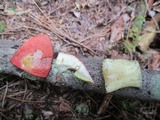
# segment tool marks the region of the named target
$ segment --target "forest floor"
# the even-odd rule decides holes
[[[32,0],[0,0],[0,39],[25,42],[31,37],[41,33],[48,34],[54,47],[54,53],[65,52],[73,54],[80,54],[86,57],[95,56],[100,56],[106,58],[134,60],[139,61],[141,68],[145,69],[160,70],[160,54],[159,29],[160,17],[154,17],[160,15],[160,2],[157,0],[117,0],[119,1],[111,0]],[[149,120],[156,120],[160,119],[160,104],[145,101],[133,100],[110,95],[107,95],[90,92],[86,92],[72,89],[71,88],[57,87],[45,82],[37,81],[32,81],[14,76],[11,76],[0,74],[0,120],[81,120]],[[154,32],[150,31],[144,31],[144,29],[150,27],[154,28],[148,30],[155,30]]]

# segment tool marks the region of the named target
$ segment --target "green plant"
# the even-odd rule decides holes
[[[5,28],[6,26],[4,21],[0,21],[0,32],[4,32],[5,30]]]
[[[83,103],[80,104],[76,106],[76,111],[77,111],[79,115],[88,115],[89,111],[89,109],[88,105],[87,105]]]
[[[138,43],[141,39],[142,38],[140,34],[143,27],[142,27],[144,22],[146,21],[144,17],[142,15],[138,15],[135,19],[135,23],[134,24],[131,28],[129,32],[129,38],[133,41],[128,42],[130,41],[126,41],[125,44],[126,46],[127,44],[127,46],[131,51],[135,52],[136,50],[137,45],[138,47]]]
[[[33,111],[30,109],[28,109],[24,111],[25,117],[26,119],[31,120],[32,120],[34,116],[33,115]]]
[[[138,42],[141,40],[142,36],[141,37],[141,32],[143,28],[143,25],[146,21],[145,17],[146,11],[146,7],[143,0],[142,0],[138,7],[137,7],[136,11],[137,13],[135,18],[133,22],[134,22],[134,23],[130,29],[129,32],[128,37],[130,38],[126,40],[125,43],[125,44],[127,47],[128,48],[132,51],[135,52],[136,50],[137,45],[138,47]]]

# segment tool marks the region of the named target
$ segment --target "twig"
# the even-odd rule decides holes
[[[49,27],[51,26],[45,25],[47,24],[43,21],[39,21],[37,17],[35,16],[30,12],[28,13],[30,14],[28,14],[30,18],[34,19],[34,21],[30,20],[32,22],[38,25],[39,25],[44,28],[52,32],[56,35],[61,38],[60,35],[52,31],[53,30]]]
[[[108,94],[106,95],[105,96],[101,105],[97,113],[99,115],[103,113],[104,113],[110,102],[110,100],[111,100],[113,95]]]
[[[25,79],[25,92],[22,99],[24,100],[27,93],[27,89],[28,87]]]
[[[43,12],[40,7],[39,7],[35,1],[34,0],[35,5],[46,18],[46,19],[50,20],[48,21],[52,23],[52,25],[48,24],[45,22],[44,22],[47,26],[48,27],[52,26],[51,27],[53,28],[49,29],[53,32],[55,32],[60,35],[67,38],[69,40],[77,44],[78,44],[87,49],[96,55],[97,55],[97,53],[87,46],[86,46],[81,43],[77,41],[73,38],[69,36],[65,33],[63,32],[59,29],[55,27],[53,22],[49,19],[47,15],[44,13]],[[35,17],[35,16],[34,15],[34,17]]]
[[[115,120],[120,120],[118,117],[111,112],[107,110],[105,111],[111,115],[117,119]]]
[[[155,0],[149,0],[148,3],[148,8],[151,9],[153,5],[154,1]]]
[[[6,96],[7,98],[18,101],[22,102],[31,103],[45,103],[45,101],[29,101],[16,98],[12,97]]]
[[[97,105],[98,105],[96,101],[90,96],[85,92],[84,91],[85,95],[86,95]]]
[[[105,34],[111,30],[110,26],[109,28],[103,30],[99,33],[97,33],[87,37],[80,41],[81,42],[83,42],[91,38],[96,37],[104,36]]]
[[[16,33],[11,33],[3,32],[1,33],[0,34],[1,35],[12,35]]]
[[[9,109],[1,109],[0,107],[0,112],[5,112]],[[0,118],[0,120],[1,120],[1,119]]]
[[[18,85],[22,82],[19,81],[17,82],[16,82],[12,84],[8,85],[8,87],[10,87]],[[0,91],[6,87],[6,85],[2,87],[1,86]]]
[[[61,2],[60,5],[48,14],[50,14],[50,15],[56,11],[57,10],[63,7],[63,4]],[[65,5],[65,2],[64,3]]]
[[[108,115],[94,119],[92,120],[102,120],[110,117],[112,115]]]
[[[1,115],[1,120],[3,120],[2,117],[6,119],[7,120],[7,119],[10,120],[14,120],[14,119],[6,117],[3,113],[0,113]]]
[[[36,28],[28,26],[22,26],[22,28],[25,28],[34,30],[48,34],[47,33],[49,32],[47,31]]]
[[[9,95],[6,96],[10,97],[13,97],[18,95],[21,94],[25,93],[27,91],[22,91],[14,93],[13,93]]]
[[[6,87],[2,101],[2,109],[4,106],[5,100],[8,89],[8,82],[6,82]]]
[[[148,30],[144,30],[144,31],[152,33],[160,33],[160,31],[154,31]]]
[[[126,114],[123,113],[125,112],[123,112],[117,108],[116,104],[115,106],[112,102],[109,103],[113,105],[112,106],[116,108],[125,118],[127,120],[127,118]]]

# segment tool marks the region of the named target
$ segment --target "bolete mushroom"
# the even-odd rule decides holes
[[[48,74],[51,68],[51,65],[53,57],[53,50],[51,42],[48,36],[49,35],[43,34],[39,34],[39,35],[32,37],[20,47],[12,57],[10,61],[13,64],[17,67],[33,75],[44,78],[47,77]]]
[[[76,56],[66,53],[60,52],[58,55],[57,59],[56,60],[56,64],[59,65],[63,65],[68,66],[68,67],[73,69],[76,70],[74,74],[75,76],[81,80],[91,83],[95,83],[94,82],[85,66]]]
[[[107,94],[108,93],[115,91],[122,88],[129,87],[136,87],[141,88],[142,84],[142,79],[140,67],[138,62],[136,61],[131,61],[123,59],[105,59],[103,62],[102,69],[103,75],[105,82],[105,86]]]

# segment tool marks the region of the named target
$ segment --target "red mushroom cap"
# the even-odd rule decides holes
[[[10,61],[13,64],[19,68],[27,72],[36,76],[44,78],[47,77],[48,74],[51,68],[52,61],[53,57],[53,50],[51,42],[49,36],[45,34],[39,34],[39,35],[32,37],[20,47],[17,51],[12,57]]]

